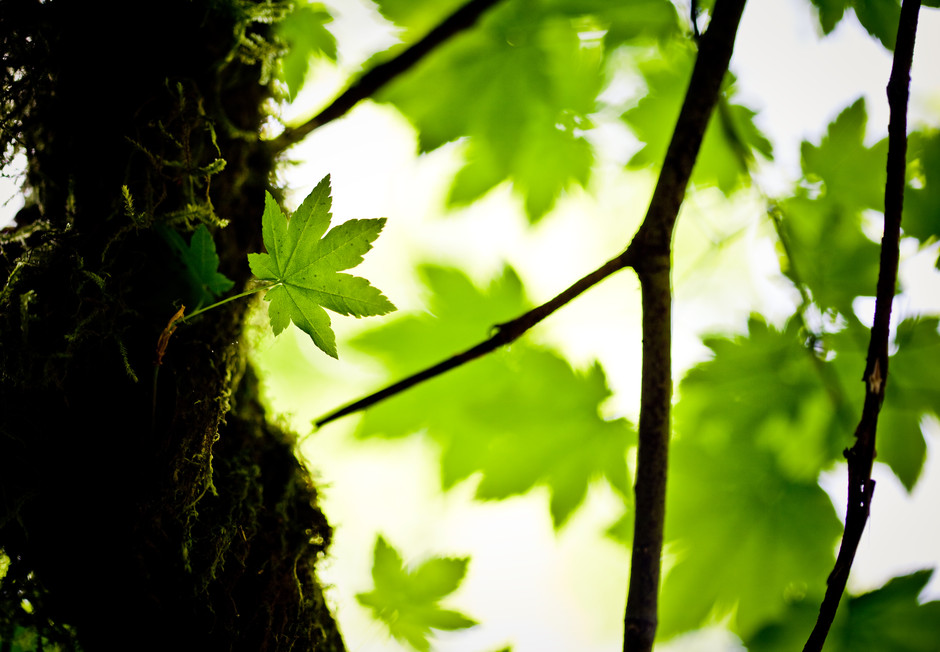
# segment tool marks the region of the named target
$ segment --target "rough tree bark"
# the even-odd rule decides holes
[[[273,51],[266,27],[273,5],[239,0],[181,0],[79,3],[62,0],[0,0],[0,37],[3,55],[0,136],[4,164],[15,151],[26,155],[29,201],[0,241],[0,547],[11,562],[0,588],[0,642],[22,627],[36,628],[49,640],[90,651],[102,649],[339,650],[344,645],[323,599],[313,565],[329,544],[331,534],[306,468],[294,457],[290,436],[266,422],[242,343],[247,302],[232,302],[177,330],[155,375],[154,348],[163,326],[191,291],[159,229],[172,228],[185,237],[200,223],[210,224],[224,271],[240,288],[249,279],[245,253],[261,250],[260,227],[264,190],[271,187],[275,160],[258,137],[269,92],[263,73]]]

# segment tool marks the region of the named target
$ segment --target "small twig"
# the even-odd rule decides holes
[[[848,465],[848,498],[844,535],[834,567],[827,581],[827,588],[815,626],[804,647],[804,652],[818,652],[822,649],[839,605],[869,513],[875,483],[871,476],[874,457],[878,415],[884,398],[888,371],[888,343],[890,318],[898,273],[900,229],[906,173],[907,117],[910,77],[920,0],[905,0],[902,4],[893,64],[887,90],[890,112],[888,132],[889,144],[885,193],[884,232],[882,241],[874,320],[863,380],[866,386],[862,415],[855,431],[855,445],[845,452]]]
[[[411,68],[439,45],[454,35],[473,26],[484,12],[500,0],[470,0],[433,29],[419,41],[394,58],[378,65],[366,72],[321,112],[306,122],[296,127],[288,128],[279,136],[270,142],[273,151],[280,152],[302,140],[314,130],[344,115],[359,102],[372,96],[387,84]]]

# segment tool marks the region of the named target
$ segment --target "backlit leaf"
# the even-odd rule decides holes
[[[362,278],[337,272],[357,266],[384,226],[385,219],[351,220],[329,230],[331,201],[328,175],[315,187],[288,221],[271,195],[267,194],[262,223],[262,235],[267,253],[248,254],[251,272],[261,280],[273,283],[264,298],[270,302],[269,311],[270,322],[275,335],[283,331],[291,321],[309,335],[318,347],[332,357],[337,357],[334,335],[325,308],[344,315],[366,316],[387,314],[395,308],[382,293]]]
[[[580,132],[589,127],[588,115],[595,110],[596,98],[603,85],[602,52],[598,42],[582,41],[574,21],[508,2],[485,14],[476,28],[461,34],[441,46],[438,51],[380,94],[381,99],[394,103],[418,128],[420,149],[425,152],[462,137],[469,136],[466,167],[456,178],[449,197],[452,204],[471,202],[505,180],[511,180],[533,222],[543,216],[566,188],[587,183],[593,158],[592,151]]]
[[[878,429],[875,460],[887,464],[906,488],[911,491],[919,478],[926,458],[926,446],[921,422],[925,416],[936,415],[940,409],[940,335],[938,331],[938,319],[906,320],[899,324],[895,341],[898,350],[890,356],[884,403],[878,419]],[[833,364],[839,373],[852,401],[854,413],[860,415],[864,392],[862,377],[868,345],[868,330],[859,325],[829,337],[829,345],[837,352]]]
[[[423,562],[415,568],[406,567],[400,554],[379,535],[376,541],[372,574],[374,587],[370,592],[357,594],[356,598],[364,607],[369,608],[376,619],[384,623],[395,638],[422,652],[429,650],[431,630],[454,630],[470,628],[477,622],[458,612],[441,608],[438,604],[442,599],[457,589],[465,575],[469,558],[446,558],[434,557]]]
[[[918,238],[924,244],[940,238],[940,131],[924,131],[911,134],[909,138],[908,157],[909,161],[908,174],[911,181],[906,189],[903,208],[902,228],[905,234]]]
[[[337,57],[337,45],[334,37],[326,28],[327,24],[332,21],[332,17],[321,3],[307,3],[302,1],[297,3],[289,14],[277,24],[277,35],[287,44],[287,51],[280,61],[282,78],[287,86],[291,99],[296,97],[305,79],[312,56],[321,56],[334,62]]]
[[[745,637],[766,621],[780,616],[786,608],[788,595],[815,585],[830,572],[841,527],[830,500],[814,479],[796,480],[782,465],[773,451],[760,445],[752,432],[726,429],[734,424],[686,424],[670,453],[670,485],[668,490],[666,538],[677,560],[663,582],[660,633],[665,637],[700,627],[712,618],[721,619],[731,614],[731,629]]]
[[[752,317],[746,337],[705,339],[715,358],[693,368],[679,386],[679,400],[675,409],[675,437],[670,454],[670,484],[668,488],[666,538],[676,565],[664,576],[660,632],[665,638],[730,616],[732,631],[747,635],[768,619],[776,618],[786,608],[788,596],[812,586],[830,571],[841,526],[827,494],[817,484],[818,473],[840,458],[854,425],[833,403],[820,367],[826,364],[819,352],[807,345],[795,323],[781,332]]]
[[[579,373],[555,353],[520,340],[505,350],[497,351],[370,408],[360,424],[358,436],[398,437],[425,431],[441,446],[442,482],[446,489],[475,474],[479,474],[478,499],[501,499],[542,486],[550,491],[550,511],[556,526],[561,526],[582,501],[592,481],[605,479],[621,493],[629,492],[625,456],[635,437],[632,426],[623,419],[607,420],[598,411],[610,393],[602,370],[597,365]],[[428,268],[429,282],[438,293],[429,300],[432,315],[409,316],[356,338],[355,346],[384,360],[395,376],[449,356],[485,338],[491,327],[519,314],[526,303],[515,275],[509,272],[491,286],[490,295],[482,294],[457,272]]]
[[[862,232],[860,213],[847,210],[836,201],[810,197],[805,191],[798,191],[796,195],[779,203],[777,207],[781,220],[781,229],[787,244],[781,263],[782,270],[797,285],[803,285],[808,289],[813,300],[822,311],[834,310],[854,320],[853,302],[857,296],[871,296],[876,292],[879,264],[879,247]]]
[[[840,113],[828,127],[827,132],[818,146],[804,141],[801,146],[802,168],[805,176],[810,183],[822,181],[821,199],[842,211],[854,213],[867,209],[884,211],[885,168],[887,157],[887,140],[883,140],[868,148],[864,143],[867,120],[865,100],[861,98]]]
[[[882,588],[860,595],[843,597],[840,607],[826,641],[825,652],[855,652],[861,650],[881,650],[895,652],[934,652],[940,639],[940,601],[920,603],[919,596],[934,571],[925,570],[890,579]],[[794,601],[778,621],[764,626],[745,642],[749,652],[783,652],[802,648],[818,614],[818,600],[803,599]]]
[[[694,64],[695,51],[689,43],[676,41],[653,56],[640,62],[639,67],[647,87],[636,104],[621,116],[644,146],[629,160],[629,167],[661,166],[679,114]],[[733,78],[729,76],[725,85],[724,95],[710,121],[693,171],[692,182],[697,185],[716,186],[727,195],[749,183],[748,165],[756,153],[766,158],[772,158],[772,146],[753,123],[754,112],[742,106],[729,103],[727,97],[733,95]]]
[[[861,24],[871,35],[881,41],[886,48],[893,49],[899,20],[899,0],[810,0],[818,11],[819,22],[824,34],[831,33],[844,16],[846,10],[851,8]]]

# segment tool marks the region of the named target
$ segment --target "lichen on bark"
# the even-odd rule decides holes
[[[65,0],[0,0],[0,45],[3,55],[0,142],[4,165],[17,153],[25,154],[27,205],[0,240],[0,547],[9,563],[0,585],[0,642],[29,631],[70,648],[107,649],[338,650],[344,647],[315,574],[315,564],[328,547],[331,533],[307,470],[295,456],[292,436],[267,423],[241,339],[248,302],[232,302],[175,333],[157,374],[153,371],[157,335],[190,291],[157,225],[186,234],[203,222],[213,231],[223,272],[242,288],[249,278],[245,253],[261,250],[260,223],[265,189],[272,190],[276,161],[259,135],[270,93],[266,75],[279,48],[268,35],[269,20],[284,8],[279,3],[211,0],[76,3]]]

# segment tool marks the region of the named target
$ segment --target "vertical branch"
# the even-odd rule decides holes
[[[672,388],[671,363],[671,245],[675,224],[708,122],[718,99],[721,83],[727,71],[745,0],[717,0],[708,28],[700,40],[700,49],[680,113],[646,217],[625,255],[632,258],[641,283],[642,300],[643,354],[634,536],[630,580],[625,617],[624,652],[651,651],[658,622],[658,600],[665,515],[665,503]]]
[[[875,312],[863,380],[866,385],[863,413],[855,432],[856,443],[845,452],[848,468],[848,500],[844,535],[834,568],[827,581],[827,589],[816,624],[804,648],[804,652],[818,652],[822,649],[839,605],[869,513],[875,482],[871,479],[878,415],[883,401],[888,371],[888,344],[890,317],[898,273],[900,228],[906,172],[907,129],[906,122],[910,77],[920,0],[903,0],[892,69],[887,89],[890,111],[889,128],[889,144],[885,193],[884,232],[882,240]]]

